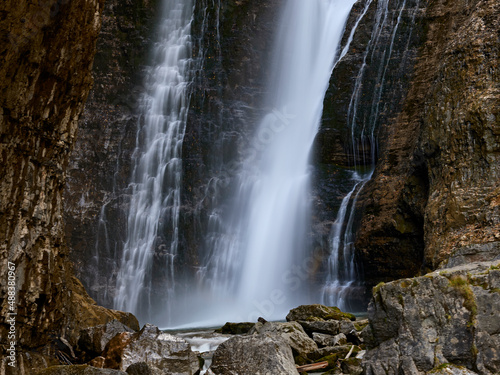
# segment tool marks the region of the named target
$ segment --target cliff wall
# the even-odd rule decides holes
[[[68,160],[76,135],[78,120],[92,83],[91,72],[96,39],[100,28],[100,12],[104,2],[93,0],[49,0],[41,2],[13,1],[7,0],[0,5],[0,53],[2,60],[0,71],[0,200],[0,304],[1,308],[0,331],[2,354],[15,342],[17,371],[29,371],[30,366],[41,367],[41,363],[33,364],[38,360],[46,364],[56,360],[53,348],[45,345],[54,338],[62,337],[72,341],[81,327],[124,316],[95,306],[79,282],[72,275],[72,268],[64,240],[63,195]],[[8,267],[13,265],[15,269],[15,304],[8,304]],[[1,372],[5,373],[7,357],[2,355]],[[15,327],[15,340],[8,339],[13,327]],[[38,349],[38,354],[28,355],[28,350]],[[6,319],[14,313],[15,324]]]

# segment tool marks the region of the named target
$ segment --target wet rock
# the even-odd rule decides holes
[[[175,336],[161,332],[157,327],[147,324],[137,333],[124,332],[117,335],[109,342],[103,355],[106,358],[105,363],[105,367],[126,370],[135,363],[145,362],[155,374],[169,374],[173,372],[177,374],[192,375],[199,370],[199,363],[196,355],[192,352],[189,344],[184,340]]]
[[[288,343],[292,349],[294,356],[300,356],[307,357],[308,354],[318,349],[316,344],[305,332],[301,325],[296,322],[278,323],[268,322],[259,327],[256,326],[256,332],[260,335],[268,333],[267,334],[279,336],[284,339],[284,341]]]
[[[233,337],[220,345],[214,354],[213,360],[210,370],[216,375],[227,375],[250,374],[260,375],[273,374],[298,374],[295,365],[291,349],[287,342],[279,336],[266,333],[260,335],[238,336]]]
[[[394,281],[374,288],[374,296],[368,310],[374,347],[370,347],[365,356],[363,365],[367,375],[379,374],[382,368],[389,369],[389,373],[407,372],[411,373],[428,372],[445,363],[477,369],[482,374],[488,375],[500,373],[500,323],[496,315],[500,308],[500,289],[496,288],[499,262],[485,262],[470,264],[434,272],[418,278]]]

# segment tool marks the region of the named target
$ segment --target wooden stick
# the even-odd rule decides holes
[[[344,360],[348,359],[351,355],[353,351],[354,347],[354,345],[352,345],[350,350],[348,354],[347,355]]]
[[[298,366],[297,368],[298,372],[303,372],[320,369],[326,368],[328,366],[328,362],[326,361],[322,361],[324,362],[320,362],[306,365]]]

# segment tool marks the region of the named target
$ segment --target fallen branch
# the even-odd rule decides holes
[[[345,360],[347,360],[351,355],[353,351],[354,347],[354,345],[352,345],[350,350],[347,355],[344,359]]]
[[[298,372],[304,372],[321,369],[325,368],[328,366],[328,362],[326,361],[322,361],[324,362],[320,362],[306,365],[298,366],[297,368]]]

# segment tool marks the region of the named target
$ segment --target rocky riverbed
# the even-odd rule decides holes
[[[433,374],[492,375],[500,373],[500,321],[497,316],[500,309],[500,258],[493,261],[457,264],[416,278],[398,280],[375,286],[368,310],[368,319],[360,319],[335,307],[319,305],[303,305],[291,310],[283,322],[271,322],[261,318],[256,322],[229,323],[217,330],[210,329],[188,332],[164,332],[149,323],[137,331],[117,321],[82,330],[76,346],[64,345],[59,348],[59,355],[78,365],[56,366],[40,371],[37,375],[70,374],[158,374],[206,375],[288,374],[311,373],[345,375]]]

